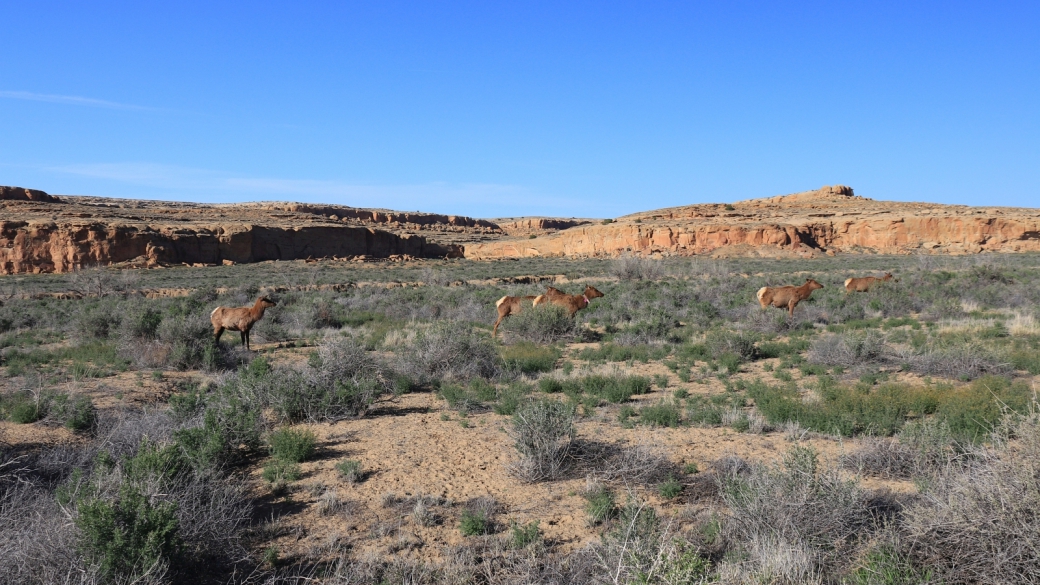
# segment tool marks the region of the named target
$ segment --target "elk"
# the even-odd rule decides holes
[[[849,278],[845,280],[844,285],[846,292],[846,294],[852,292],[868,292],[872,285],[876,282],[886,282],[893,279],[893,275],[886,272],[883,277],[875,277]]]
[[[810,278],[802,286],[762,287],[757,293],[757,298],[763,310],[771,305],[777,308],[788,308],[789,316],[793,316],[793,311],[798,303],[809,298],[814,290],[825,288],[822,284]]]
[[[214,330],[215,343],[219,343],[219,339],[225,330],[240,331],[242,342],[246,347],[250,350],[249,337],[250,331],[253,325],[262,318],[267,308],[274,307],[277,303],[264,296],[257,299],[256,303],[251,307],[239,307],[235,308],[219,306],[211,312],[211,320]]]
[[[592,298],[604,297],[604,294],[588,284],[582,295],[571,295],[563,292],[553,287],[548,287],[546,293],[535,298],[533,302],[534,306],[549,303],[563,307],[568,310],[569,315],[573,317],[576,312],[588,306]]]
[[[496,302],[498,317],[493,327],[493,337],[497,336],[497,328],[505,317],[516,314],[519,314],[524,304],[532,302],[537,298],[534,296],[504,296]]]

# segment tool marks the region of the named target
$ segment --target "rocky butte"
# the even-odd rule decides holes
[[[977,207],[923,203],[877,201],[855,195],[851,187],[838,185],[790,195],[742,201],[731,204],[700,204],[636,213],[613,221],[579,226],[536,237],[503,239],[466,246],[466,258],[493,258],[547,256],[608,256],[629,253],[648,255],[777,256],[815,256],[821,254],[856,253],[910,254],[915,253],[953,254],[1040,251],[1040,209],[1025,208]]]
[[[315,258],[463,257],[478,259],[549,256],[681,255],[744,256],[812,256],[850,253],[951,254],[1040,251],[1040,209],[981,207],[879,201],[857,196],[849,186],[829,186],[813,191],[726,204],[700,204],[638,213],[611,220],[547,218],[512,218],[493,221],[459,216],[311,204],[275,202],[215,205],[50,195],[42,191],[0,186],[0,274],[62,272],[85,266],[114,264],[149,267],[179,264],[207,265]]]

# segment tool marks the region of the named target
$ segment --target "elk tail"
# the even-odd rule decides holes
[[[768,289],[768,287],[763,287],[757,291],[756,296],[760,302],[761,302]]]
[[[497,301],[496,302],[494,306],[499,307],[505,302],[507,298],[510,298],[508,296],[504,296]]]
[[[849,278],[844,281],[844,287],[847,288],[852,281],[853,279],[851,278]]]
[[[545,295],[538,295],[533,299],[532,306],[536,306],[540,304],[542,300]]]
[[[211,313],[211,317],[218,311],[221,307],[216,307]]]

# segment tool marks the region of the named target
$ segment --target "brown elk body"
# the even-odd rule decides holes
[[[850,278],[844,281],[844,285],[846,293],[853,292],[868,292],[872,285],[876,282],[882,281],[883,282],[892,280],[894,276],[890,273],[886,273],[883,277],[874,277]]]
[[[219,306],[211,312],[211,320],[214,330],[215,342],[219,342],[221,336],[225,330],[240,331],[242,342],[249,350],[249,336],[252,326],[262,318],[266,309],[277,305],[265,296],[259,298],[252,307],[239,307],[235,308]]]
[[[769,305],[779,308],[788,308],[789,316],[793,316],[793,311],[798,303],[809,298],[814,290],[824,288],[823,285],[812,279],[807,279],[802,286],[763,287],[756,293],[762,309],[766,309]]]
[[[568,311],[569,315],[573,317],[576,312],[588,306],[593,298],[603,297],[605,295],[592,286],[587,286],[582,295],[570,295],[550,286],[546,293],[535,298],[533,304],[536,306],[543,304],[548,303],[563,307]]]
[[[534,296],[504,296],[496,302],[498,317],[493,327],[493,337],[497,335],[497,328],[505,317],[512,315],[519,314],[524,306],[532,302],[537,298]]]

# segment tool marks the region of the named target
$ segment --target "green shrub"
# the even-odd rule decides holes
[[[679,426],[681,417],[681,410],[675,403],[662,401],[656,404],[644,406],[639,410],[640,423],[660,427],[675,427]]]
[[[272,456],[279,460],[292,463],[304,462],[312,457],[316,449],[317,438],[312,431],[287,428],[283,428],[274,432],[269,436],[268,440]]]
[[[76,432],[83,432],[91,430],[96,425],[96,409],[91,399],[84,395],[79,395],[67,400],[63,395],[61,400],[56,402],[56,410],[59,417],[67,428]]]
[[[1011,363],[1016,370],[1024,370],[1028,372],[1032,375],[1040,375],[1040,351],[1036,350],[1019,350],[1011,352],[1010,357]]]
[[[558,393],[564,391],[564,384],[560,380],[553,378],[541,378],[538,382],[539,388],[542,392],[549,393]]]
[[[287,484],[298,480],[301,476],[300,465],[283,460],[275,459],[266,464],[263,469],[262,474],[263,479],[272,484]]]
[[[571,317],[566,309],[550,303],[530,307],[526,307],[517,315],[512,316],[504,321],[502,328],[523,340],[534,343],[543,344],[556,342],[573,336],[577,329],[576,321]]]
[[[343,478],[350,483],[356,483],[361,480],[363,476],[362,465],[360,461],[356,460],[344,460],[334,466]]]
[[[481,510],[464,510],[460,518],[459,529],[463,536],[479,536],[487,533],[489,529],[489,524],[487,516],[485,512]]]
[[[102,574],[107,578],[119,582],[144,575],[155,565],[162,562],[169,563],[176,558],[182,547],[179,531],[176,506],[171,503],[153,502],[136,488],[124,483],[114,501],[107,501],[100,498],[79,502],[75,523],[80,532],[80,550],[85,557],[98,565]]]
[[[9,396],[3,400],[3,409],[7,419],[19,424],[29,424],[39,421],[47,415],[50,405],[50,398],[43,394],[35,394],[28,392],[20,392]]]
[[[590,524],[596,525],[604,522],[615,516],[617,509],[616,497],[612,490],[602,484],[598,484],[590,490],[583,494],[587,502],[585,508]]]
[[[923,585],[934,582],[931,570],[917,568],[909,559],[902,556],[891,546],[882,546],[872,550],[860,561],[860,565],[849,574],[847,578],[848,585]]]
[[[696,397],[691,397],[687,405],[687,411],[686,416],[690,424],[702,426],[717,426],[722,424],[723,409],[702,397],[698,396]]]
[[[651,391],[651,383],[649,378],[641,376],[625,375],[592,375],[577,380],[577,389],[612,403],[621,403],[627,401],[632,395],[645,394]],[[563,390],[567,391],[566,385]]]
[[[515,414],[523,399],[531,390],[530,386],[521,382],[515,382],[498,392],[498,400],[493,409],[496,414],[505,415],[511,415]]]
[[[552,371],[556,362],[561,356],[560,350],[552,346],[539,346],[527,341],[510,346],[504,346],[501,351],[505,369],[512,372],[527,374]]]
[[[669,499],[673,499],[682,493],[683,485],[675,477],[671,476],[666,480],[658,485],[658,492],[662,498]]]
[[[541,541],[541,532],[539,526],[539,521],[536,520],[524,525],[514,522],[510,528],[510,545],[514,548],[521,549]]]

